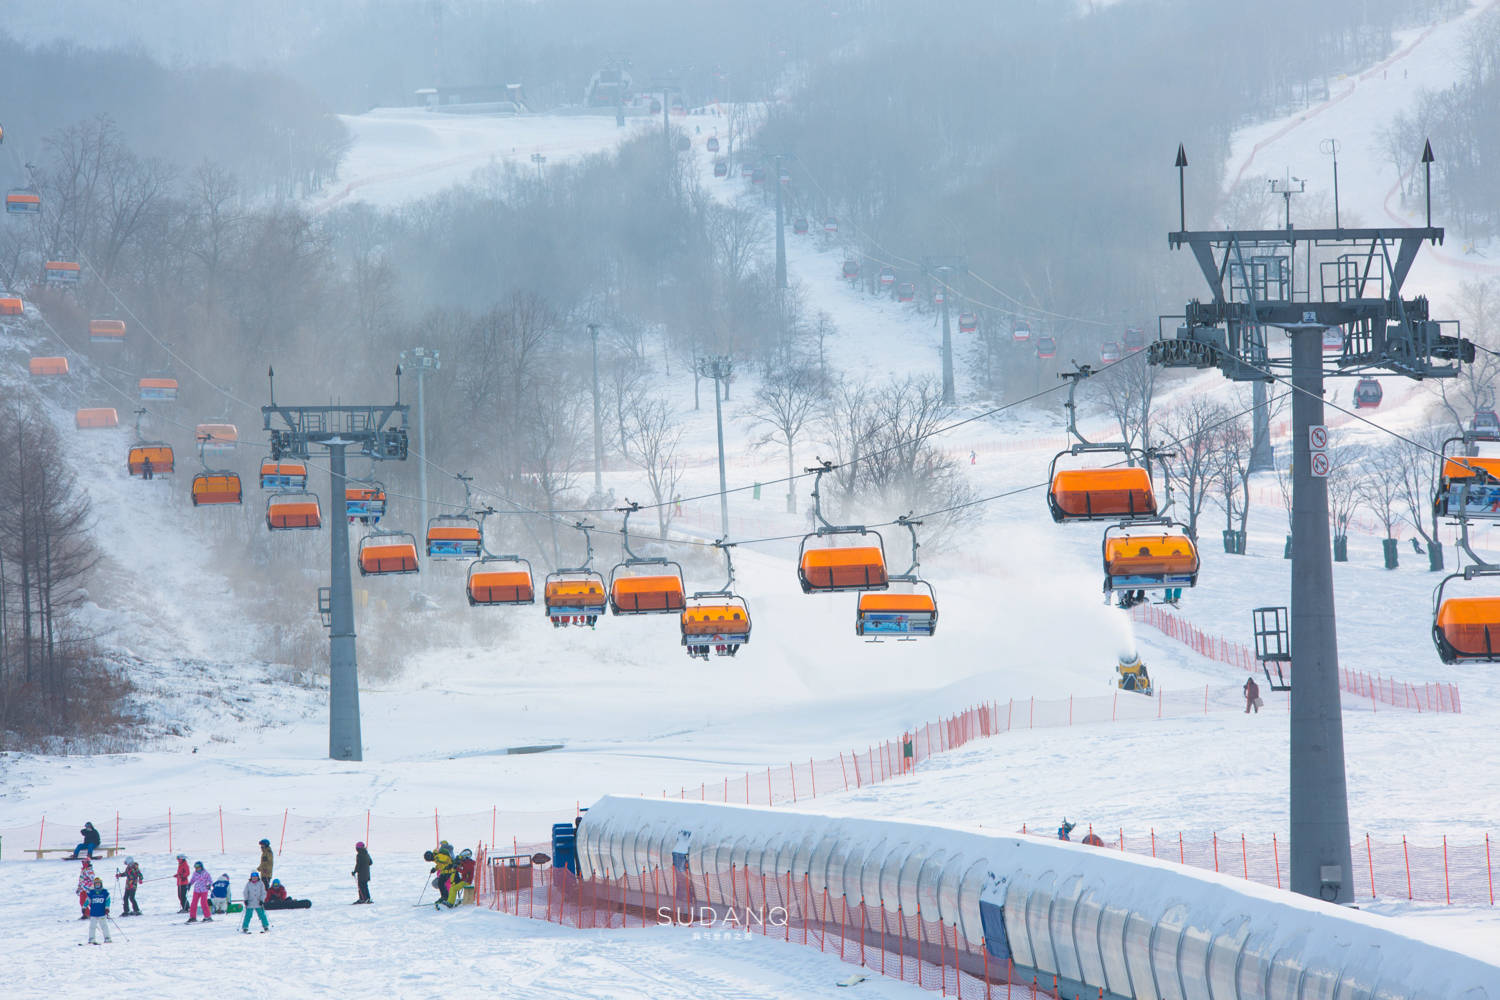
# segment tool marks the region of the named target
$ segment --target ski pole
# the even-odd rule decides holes
[[[123,940],[128,941],[128,938],[112,916],[106,915],[106,918],[112,926],[113,925],[117,933],[121,936]]]
[[[421,892],[419,895],[418,903],[414,905],[420,906],[425,895],[426,889],[430,880],[424,875],[423,880],[423,884]],[[431,872],[427,873],[431,875]]]

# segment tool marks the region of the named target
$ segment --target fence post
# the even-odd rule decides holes
[[[1156,845],[1154,833],[1154,827],[1150,829],[1151,855],[1154,859],[1156,856]]]
[[[119,814],[116,810],[115,817],[115,835],[114,846],[118,851],[119,845]]]
[[[1494,895],[1493,878],[1491,861],[1490,840],[1486,831],[1485,838],[1487,880],[1490,901],[1490,905],[1494,906]]]
[[[171,807],[169,805],[168,812],[169,849],[169,854],[172,853],[173,847],[173,834],[172,811]]]
[[[1162,697],[1163,693],[1159,686],[1157,691],[1158,695],[1158,719],[1162,719]]]
[[[1277,834],[1273,833],[1273,860],[1275,868],[1277,889],[1281,889],[1281,884],[1279,870],[1279,847],[1276,835]]]
[[[813,760],[811,757],[809,761],[811,792],[811,797],[815,799],[816,795],[815,765]]]
[[[1114,692],[1112,704],[1112,711],[1111,722],[1117,721],[1118,688]]]
[[[843,752],[840,752],[839,757],[841,767],[841,771],[846,792],[848,788],[847,781],[847,769],[845,765],[844,756]]]
[[[1366,834],[1367,857],[1367,861],[1370,877],[1371,899],[1376,898],[1376,894],[1373,870],[1373,856],[1369,833]]]
[[[796,804],[797,800],[797,796],[795,782],[795,766],[789,761],[789,768],[793,800],[793,804]]]
[[[1179,831],[1179,864],[1185,864],[1185,853],[1183,839],[1183,835],[1181,831]]]
[[[1219,871],[1219,859],[1217,849],[1217,835],[1215,830],[1212,835],[1213,854],[1214,862],[1214,870],[1217,874]]]
[[[1070,693],[1069,702],[1068,724],[1070,728],[1073,723],[1073,703],[1074,699]]]
[[[1445,904],[1451,906],[1451,893],[1449,877],[1449,872],[1448,849],[1447,845],[1446,834],[1444,834],[1442,839],[1443,845],[1444,872],[1445,884]]]
[[[946,957],[945,952],[946,934],[940,921],[939,923],[939,934],[940,950],[939,957],[940,985],[940,992],[942,996],[946,997]]]
[[[750,805],[750,780],[748,770],[745,774],[746,804]]]
[[[221,804],[218,808],[218,814],[221,837],[221,854],[227,853],[225,849],[225,841],[223,825],[222,806]]]
[[[1245,836],[1242,832],[1242,860],[1244,867],[1244,877],[1248,882],[1248,856]]]
[[[1028,728],[1034,728],[1034,718],[1035,696],[1033,695],[1030,700],[1030,713],[1028,725]]]
[[[1406,877],[1408,889],[1408,899],[1413,900],[1410,866],[1409,859],[1409,853],[1405,836],[1403,835],[1402,841],[1404,861],[1406,872]]]
[[[1007,732],[1011,731],[1013,713],[1014,701],[1013,697],[1008,700],[1007,713],[1007,723],[1006,730]]]

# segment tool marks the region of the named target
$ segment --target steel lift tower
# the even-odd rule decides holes
[[[357,445],[357,453],[376,461],[406,459],[408,454],[407,420],[409,407],[400,402],[400,366],[396,368],[396,400],[395,404],[339,406],[289,406],[276,403],[274,396],[274,369],[269,370],[270,404],[261,408],[265,430],[270,433],[271,457],[279,462],[284,456],[307,460],[313,447],[326,448],[330,471],[330,587],[319,589],[319,610],[330,633],[329,676],[329,759],[359,762],[362,758],[357,666],[347,518],[345,514],[346,448]]]
[[[1474,345],[1458,337],[1457,322],[1431,319],[1426,297],[1402,298],[1402,285],[1423,242],[1441,243],[1445,231],[1431,226],[1430,184],[1426,227],[1295,229],[1244,231],[1189,231],[1183,209],[1179,230],[1168,234],[1170,247],[1190,249],[1209,287],[1209,301],[1189,301],[1182,317],[1162,317],[1163,332],[1176,320],[1175,336],[1161,338],[1150,346],[1149,363],[1175,368],[1217,368],[1231,381],[1268,381],[1279,372],[1289,373],[1293,392],[1293,534],[1290,613],[1291,670],[1290,759],[1290,888],[1301,894],[1340,903],[1352,901],[1351,858],[1336,637],[1327,483],[1328,462],[1323,393],[1326,378],[1355,376],[1381,371],[1416,379],[1452,377],[1474,357]],[[1186,204],[1181,188],[1186,155],[1178,146],[1180,206]],[[1267,337],[1272,328],[1285,331],[1290,350]],[[1430,143],[1424,151],[1423,164],[1432,163]]]

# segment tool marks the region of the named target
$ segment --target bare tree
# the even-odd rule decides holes
[[[630,411],[625,454],[645,472],[655,505],[660,536],[665,538],[674,515],[676,491],[684,470],[684,464],[678,452],[684,429],[680,418],[662,397],[646,397],[639,400]]]
[[[845,378],[835,382],[829,387],[826,405],[821,413],[821,426],[825,442],[832,451],[830,458],[837,466],[832,479],[845,499],[854,495],[861,461],[875,432],[875,417],[873,405],[874,390],[867,381]]]
[[[1121,440],[1133,448],[1148,448],[1151,443],[1150,423],[1158,367],[1146,363],[1145,352],[1138,352],[1096,376],[1107,408],[1116,421]]]
[[[1217,471],[1216,454],[1222,426],[1229,415],[1224,406],[1201,395],[1194,395],[1184,404],[1171,411],[1156,423],[1161,435],[1160,444],[1166,444],[1171,453],[1162,459],[1161,466],[1175,494],[1173,502],[1183,504],[1187,533],[1196,540],[1199,516],[1214,484]]]
[[[1430,572],[1444,569],[1443,547],[1439,537],[1438,511],[1432,502],[1434,489],[1440,472],[1440,454],[1447,432],[1439,426],[1430,425],[1425,428],[1411,433],[1394,445],[1388,470],[1399,490],[1399,510],[1401,518],[1421,537],[1426,546]]]
[[[728,205],[714,202],[707,205],[705,223],[710,245],[721,274],[730,287],[737,286],[747,276],[754,261],[763,251],[769,235],[765,213],[758,208],[745,205]]]
[[[1339,561],[1347,561],[1347,534],[1353,516],[1361,504],[1361,485],[1366,450],[1360,445],[1338,445],[1328,449],[1329,468],[1327,482],[1329,511],[1334,534],[1335,559]],[[1344,554],[1344,559],[1338,559],[1341,548]]]
[[[763,429],[764,433],[754,444],[761,447],[774,443],[785,447],[788,465],[787,512],[796,513],[795,476],[795,445],[807,427],[817,416],[824,397],[825,383],[818,371],[805,365],[777,368],[765,373],[755,394],[752,408],[748,413],[752,427]]]
[[[1250,500],[1250,460],[1252,448],[1250,420],[1247,414],[1232,417],[1226,416],[1225,421],[1218,431],[1217,443],[1211,460],[1214,466],[1211,477],[1212,491],[1217,504],[1225,514],[1225,530],[1229,532],[1246,530]]]
[[[828,312],[820,310],[811,327],[811,334],[817,346],[818,366],[820,375],[826,380],[828,376],[828,370],[826,360],[826,345],[829,338],[837,334],[837,326],[832,317]]]
[[[1386,550],[1393,554],[1386,562],[1386,569],[1396,569],[1394,528],[1402,519],[1402,482],[1394,472],[1401,462],[1399,442],[1391,442],[1372,451],[1360,471],[1357,489],[1360,503],[1375,515],[1385,531]]]

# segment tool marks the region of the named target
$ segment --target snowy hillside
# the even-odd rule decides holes
[[[279,989],[336,989],[346,996],[458,996],[484,982],[519,997],[826,996],[847,972],[832,958],[769,941],[686,941],[673,930],[576,932],[487,912],[417,909],[435,810],[453,843],[543,841],[549,827],[605,793],[660,796],[866,746],[976,702],[1112,695],[1116,657],[1137,650],[1166,692],[1214,690],[1214,708],[1200,716],[1011,732],[935,758],[914,776],[848,792],[819,789],[817,809],[842,815],[927,819],[987,830],[1050,829],[1064,815],[1110,830],[1285,834],[1288,778],[1285,701],[1246,717],[1221,697],[1246,676],[1129,619],[1100,599],[1099,528],[1054,525],[1039,487],[1062,440],[1062,393],[986,415],[940,437],[978,497],[1000,496],[945,550],[923,549],[921,569],[936,585],[942,624],[930,641],[870,644],[854,636],[852,596],[803,596],[796,584],[797,535],[807,530],[810,479],[797,481],[798,513],[786,513],[780,484],[730,495],[737,587],[753,609],[753,638],[735,659],[689,660],[670,617],[603,618],[596,629],[554,629],[538,608],[464,609],[462,566],[425,564],[420,577],[358,581],[362,662],[382,661],[383,612],[412,606],[415,593],[443,608],[440,616],[405,615],[394,669],[364,676],[362,763],[329,762],[321,652],[286,645],[288,632],[321,638],[313,603],[326,578],[326,537],[279,555],[306,568],[282,585],[301,615],[267,622],[244,613],[212,551],[216,540],[261,532],[262,500],[248,473],[263,444],[244,417],[246,504],[238,511],[194,511],[185,495],[192,464],[152,484],[127,478],[122,464],[130,430],[74,432],[76,406],[131,406],[118,376],[76,360],[73,380],[34,386],[23,372],[31,353],[70,353],[32,316],[0,327],[0,392],[36,393],[91,497],[106,564],[90,597],[88,620],[141,686],[150,739],[137,750],[88,756],[0,753],[0,870],[7,888],[0,939],[14,996],[43,996],[107,982],[155,996],[186,996],[221,978]],[[1404,541],[1400,569],[1381,569],[1378,532],[1354,530],[1349,561],[1334,569],[1344,665],[1410,683],[1453,682],[1463,693],[1463,714],[1419,714],[1345,697],[1351,825],[1356,837],[1480,843],[1500,818],[1499,738],[1500,681],[1490,665],[1442,666],[1430,641],[1432,575]],[[1411,222],[1371,133],[1420,86],[1442,86],[1470,19],[1411,32],[1393,58],[1335,86],[1326,105],[1236,134],[1229,177],[1324,174],[1319,139],[1340,135],[1340,197],[1345,223]],[[276,872],[314,908],[278,916],[270,935],[243,940],[224,926],[180,928],[167,882],[147,883],[141,909],[112,948],[64,953],[86,930],[72,910],[73,865],[23,860],[22,848],[71,846],[84,819],[112,836],[116,817],[149,878],[166,874],[178,849],[243,883],[260,837],[290,829]],[[493,162],[559,161],[614,147],[623,132],[607,117],[454,118],[400,109],[347,118],[356,140],[342,179],[313,209],[362,200],[387,208],[430,194]],[[833,316],[832,364],[876,378],[937,373],[940,334],[929,313],[853,290],[840,279],[837,241],[788,235],[788,266],[812,310]],[[1182,599],[1181,615],[1204,631],[1248,643],[1250,608],[1287,602],[1286,522],[1273,477],[1257,480],[1247,556],[1229,556],[1205,542],[1200,583]],[[689,462],[678,529],[686,543],[720,535],[711,388],[702,409],[681,412]],[[785,476],[785,453],[752,447],[747,376],[723,407],[731,489]],[[1461,282],[1500,271],[1453,245],[1424,249],[1406,292],[1431,294],[1436,314]],[[1375,912],[1432,924],[1480,949],[1498,927],[1494,912],[1380,900]],[[1375,422],[1396,430],[1416,424],[1432,396],[1391,378]],[[374,907],[350,910],[352,842],[367,837],[377,858]],[[1161,406],[1202,395],[1233,401],[1235,388],[1211,373],[1164,377]],[[713,156],[694,143],[701,184],[718,198],[770,209],[746,180],[713,178]],[[617,498],[649,496],[639,472],[612,468],[604,480]],[[600,514],[596,566],[617,560],[617,517]],[[719,585],[721,569],[700,553],[689,565],[689,589]],[[1087,385],[1079,393],[1084,425],[1105,432],[1108,419]],[[692,398],[691,377],[677,366],[656,376],[680,401]],[[912,986],[871,980],[858,988],[877,997],[923,996]],[[1375,440],[1379,433],[1330,413],[1335,435]],[[892,527],[884,535],[891,563],[905,566],[906,540]],[[1214,541],[1222,515],[1208,507],[1203,538]],[[817,446],[798,446],[797,467],[813,464]],[[960,370],[959,399],[977,394]],[[1194,268],[1186,253],[1162,266]],[[1033,364],[1027,347],[1006,363]]]

